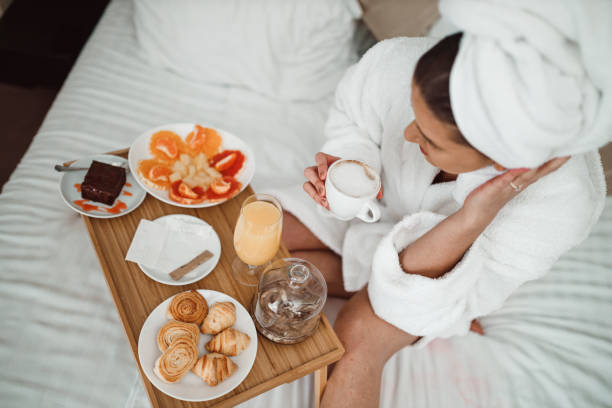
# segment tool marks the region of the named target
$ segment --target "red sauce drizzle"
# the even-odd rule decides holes
[[[131,183],[127,182],[126,181],[125,186],[130,187],[132,186]]]
[[[77,200],[73,201],[75,205],[80,206],[85,212],[94,211],[104,211],[113,214],[117,214],[121,212],[121,210],[126,209],[127,205],[123,202],[119,200],[117,200],[114,206],[110,208],[101,208],[97,205],[88,204],[88,200],[83,199],[81,200]]]
[[[127,209],[127,204],[119,200],[117,200],[114,206],[104,210],[107,212],[113,214],[117,214],[121,212],[121,210],[126,209]]]
[[[212,168],[214,165],[226,157],[232,154],[232,153],[236,153],[236,158],[233,164],[228,168],[220,172],[225,176],[234,176],[241,170],[245,160],[245,156],[241,151],[237,150],[226,150],[219,153],[212,158],[209,163]]]
[[[76,183],[75,185],[74,183],[74,186],[77,192],[81,192],[81,185],[80,183]]]
[[[83,200],[75,200],[74,203],[75,204],[81,207],[83,210],[84,211],[88,212],[89,211],[95,210],[99,211],[100,209],[97,205],[93,205],[85,203],[89,200],[81,199]]]
[[[232,177],[226,177],[228,176],[224,177],[223,176],[223,180],[231,184],[229,190],[223,194],[217,194],[209,187],[206,193],[206,199],[211,200],[217,200],[230,198],[240,191],[242,184]]]
[[[128,196],[132,196],[133,194],[131,192],[127,191],[124,190],[122,193],[124,195]]]

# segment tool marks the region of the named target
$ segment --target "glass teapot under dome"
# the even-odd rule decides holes
[[[289,344],[301,342],[311,335],[317,327],[320,319],[320,313],[325,303],[327,294],[327,287],[321,272],[312,264],[305,260],[297,258],[285,258],[271,263],[261,275],[257,292],[253,300],[251,310],[257,329],[266,337],[275,342]]]

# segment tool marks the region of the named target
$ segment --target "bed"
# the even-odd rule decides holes
[[[163,123],[205,121],[241,136],[254,148],[258,166],[253,185],[256,190],[270,185],[285,186],[294,185],[322,142],[322,130],[332,95],[313,100],[281,101],[240,86],[191,80],[148,64],[139,53],[132,20],[132,1],[112,1],[83,51],[25,156],[0,195],[0,362],[0,400],[3,407],[148,407],[149,403],[132,354],[84,226],[78,215],[64,205],[58,191],[58,175],[50,171],[53,163],[125,147],[144,130]],[[464,337],[433,341],[425,350],[404,349],[389,361],[383,375],[381,407],[611,407],[612,396],[612,199],[608,197],[604,213],[588,239],[561,259],[546,278],[522,286],[499,311],[482,319],[486,336],[471,334]],[[249,407],[305,407],[312,403],[312,378],[307,377],[275,389],[240,406]],[[330,299],[325,309],[332,320],[343,301]]]

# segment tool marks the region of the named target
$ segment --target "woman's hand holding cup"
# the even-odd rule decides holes
[[[327,201],[325,187],[325,182],[327,175],[328,167],[341,158],[320,152],[315,155],[316,165],[309,167],[304,170],[304,175],[308,181],[304,183],[303,188],[307,194],[313,198],[313,200],[323,207],[329,210],[329,205]]]
[[[374,198],[382,199],[382,187],[379,175],[365,163],[357,160],[348,160],[319,152],[315,157],[316,165],[306,168],[304,172],[305,176],[308,180],[303,186],[304,190],[320,205],[329,211],[322,214],[333,216],[342,220],[348,220],[356,217],[366,222],[377,222],[381,215],[380,208],[375,202]]]

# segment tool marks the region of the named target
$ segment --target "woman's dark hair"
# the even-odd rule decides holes
[[[413,79],[419,90],[425,102],[429,108],[440,121],[457,127],[456,122],[451,107],[449,88],[450,73],[458,51],[462,33],[460,32],[444,38],[419,58],[414,72]],[[458,130],[458,137],[457,142],[469,146],[469,143]]]

